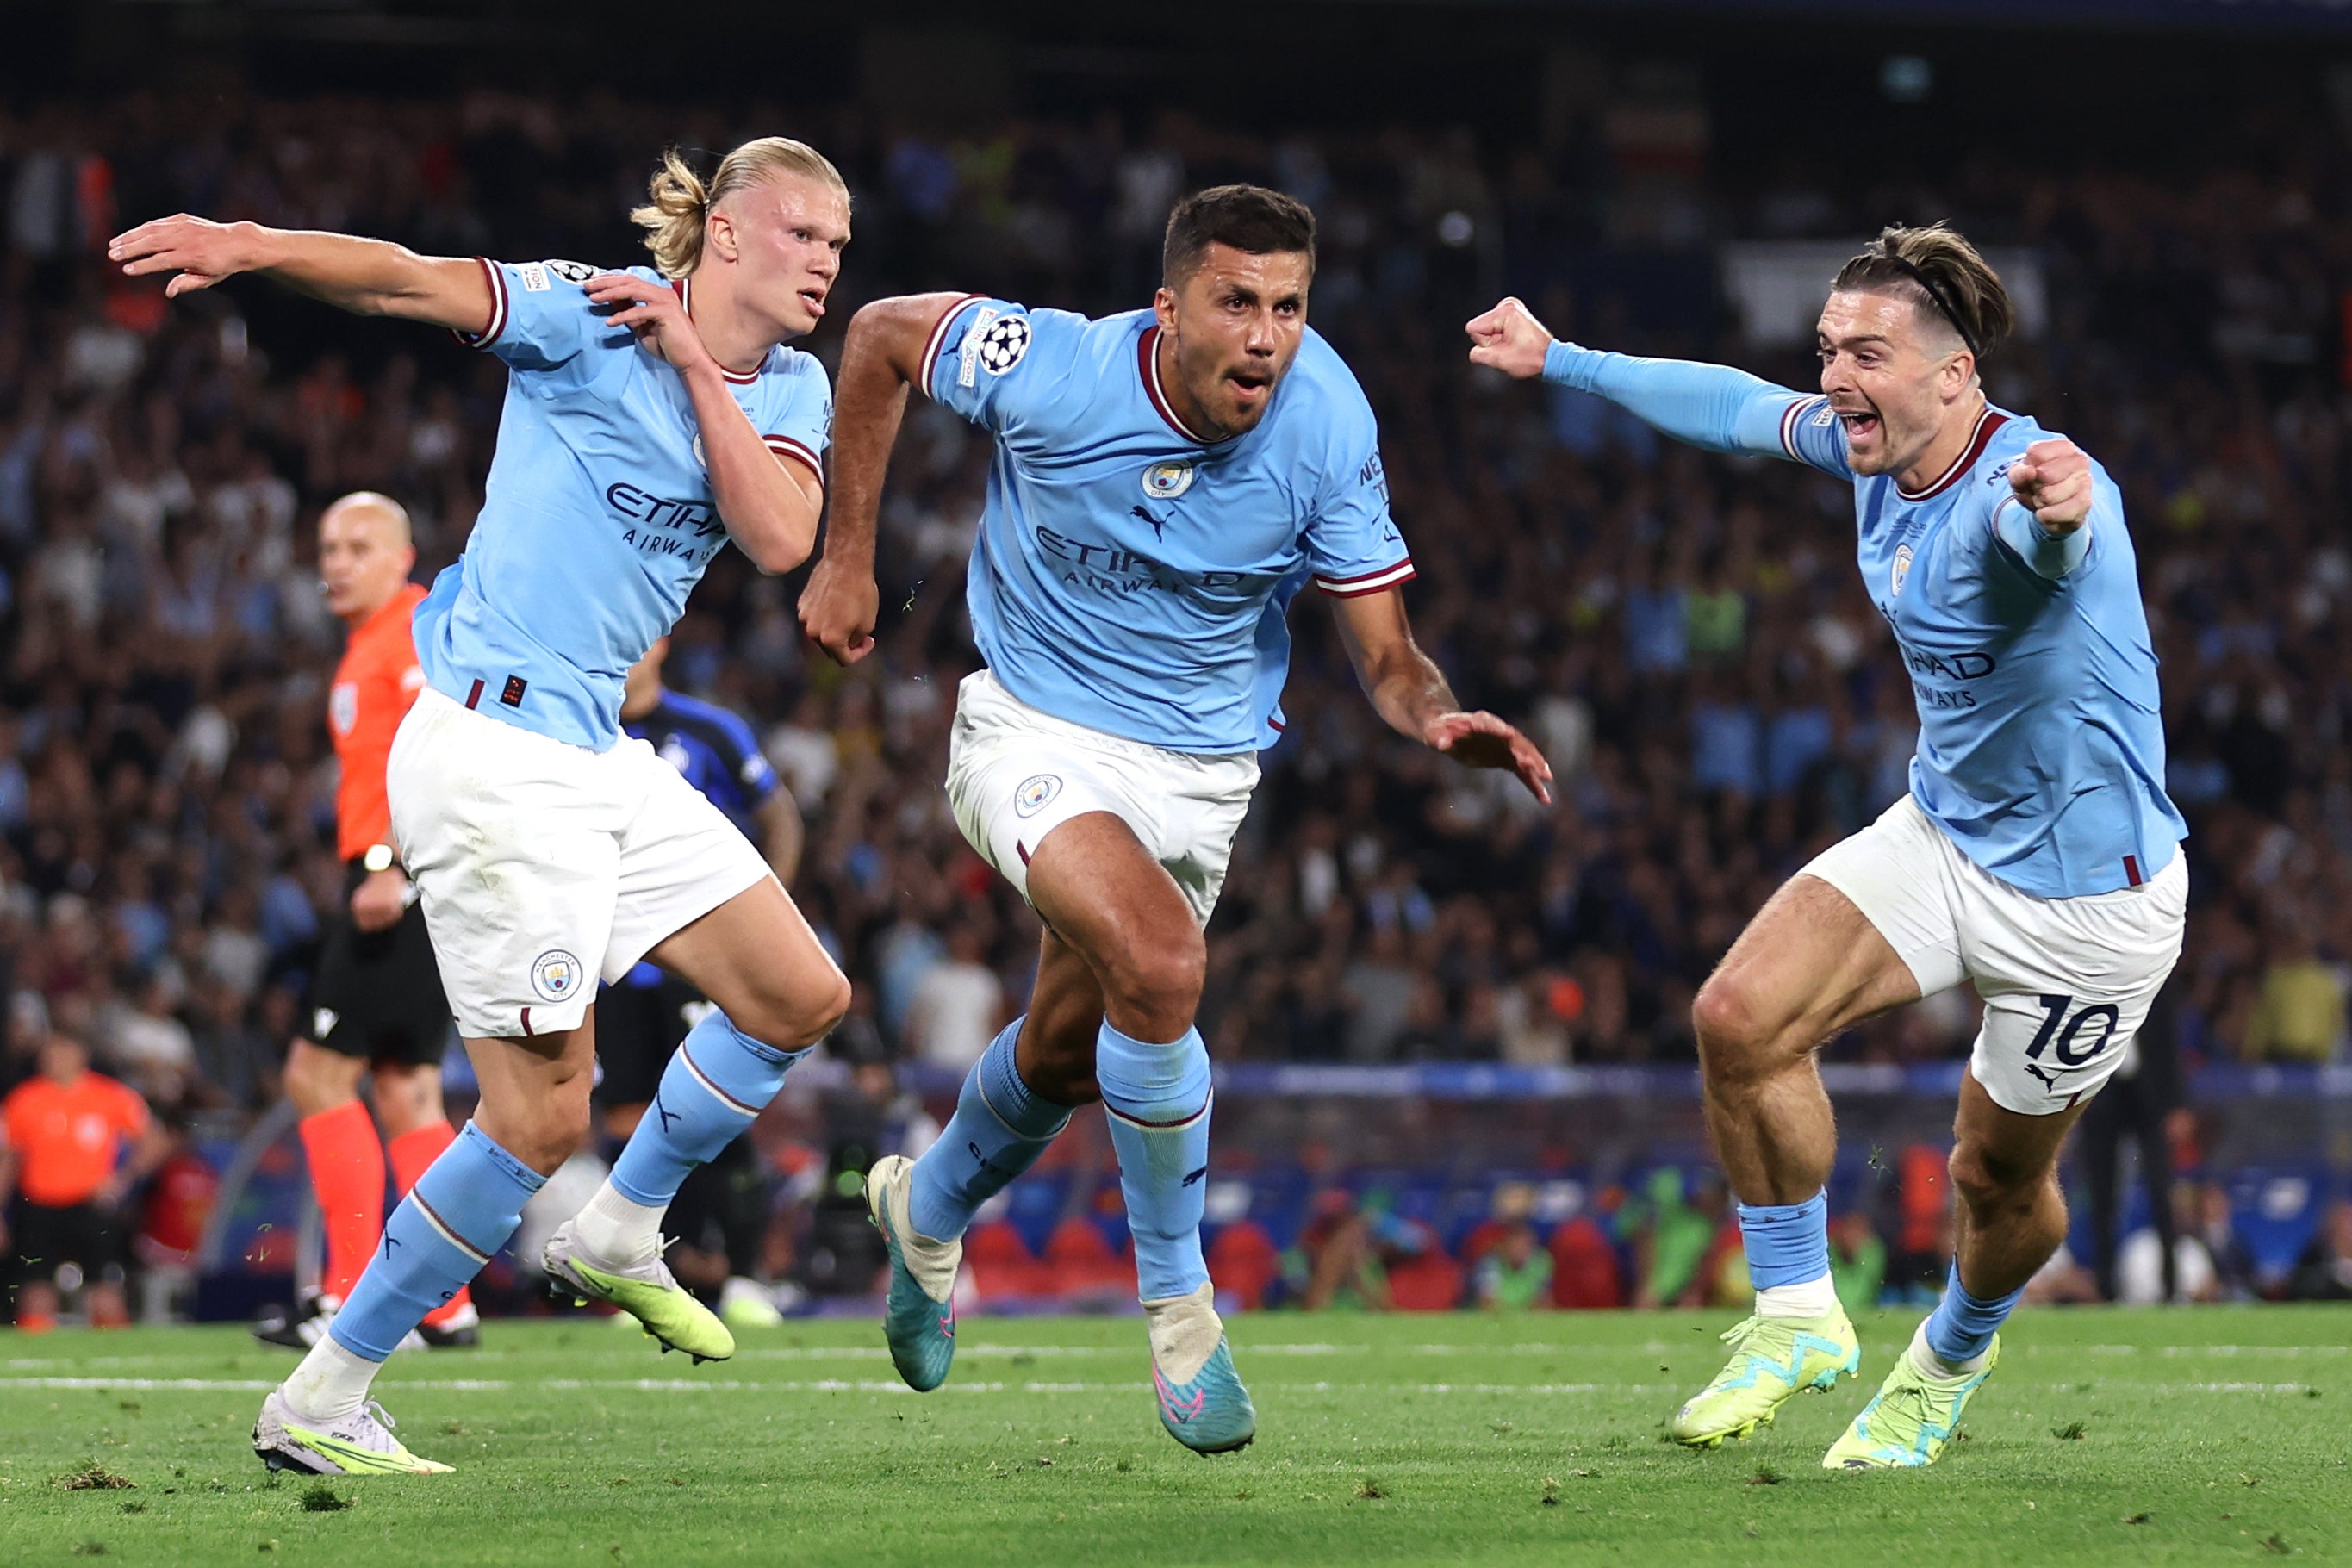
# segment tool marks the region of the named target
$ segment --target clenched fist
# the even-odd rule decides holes
[[[1497,369],[1517,379],[1528,379],[1541,374],[1547,353],[1554,341],[1551,334],[1519,299],[1507,296],[1492,308],[1466,323],[1465,330],[1474,343],[1469,355],[1472,363]]]

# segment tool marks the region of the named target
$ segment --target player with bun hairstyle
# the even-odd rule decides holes
[[[367,1394],[379,1365],[425,1314],[456,1295],[514,1231],[522,1204],[586,1137],[594,1060],[594,988],[650,958],[717,1003],[672,1058],[651,1107],[595,1198],[549,1240],[542,1264],[566,1291],[614,1302],[698,1361],[731,1354],[732,1335],[660,1262],[659,1221],[686,1174],[740,1134],[846,1006],[849,987],[753,846],[645,742],[624,737],[619,718],[626,671],[672,626],[709,560],[731,540],[764,572],[790,571],[810,552],[822,507],[832,395],[822,365],[785,344],[817,324],[849,236],[849,195],[831,163],[800,142],[764,137],[730,152],[707,185],[677,153],[667,153],[635,218],[658,265],[610,272],[560,259],[520,264],[420,256],[383,241],[173,216],[116,238],[109,254],[131,274],[170,273],[173,297],[251,271],[352,311],[435,323],[505,361],[510,376],[485,503],[461,561],[443,572],[414,616],[425,686],[394,736],[385,775],[394,837],[417,889],[449,1002],[481,1085],[478,1112],[386,1221],[383,1245],[303,1364],[265,1401],[253,1442],[267,1464],[332,1474],[425,1473],[447,1468],[407,1451]]]
[[[1757,1299],[1755,1314],[1728,1333],[1729,1364],[1669,1423],[1677,1441],[1707,1447],[1769,1424],[1787,1397],[1859,1370],[1858,1338],[1831,1286],[1825,1199],[1835,1128],[1813,1059],[1820,1044],[1861,1019],[1970,980],[1986,1007],[1960,1096],[1950,1172],[1958,1195],[1957,1255],[1945,1297],[1823,1464],[1838,1469],[1919,1467],[1936,1460],[2000,1352],[1997,1330],[2067,1228],[2055,1159],[2084,1104],[2118,1068],[2181,948],[2187,883],[2183,819],[2168,797],[2156,666],[2118,489],[2074,442],[1988,402],[1978,364],[2010,331],[2015,315],[2002,281],[1964,237],[1941,225],[1887,228],[1839,271],[1817,327],[1822,393],[1803,395],[1726,367],[1627,357],[1558,342],[1512,298],[1468,323],[1473,363],[1607,396],[1671,436],[1713,450],[1785,458],[1855,483],[1860,568],[1911,675],[1921,728],[1907,793],[1874,825],[1818,857],[1766,903],[1699,993],[1693,1010],[1711,1133],[1735,1194]]]

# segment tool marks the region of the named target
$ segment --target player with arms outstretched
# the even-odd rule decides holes
[[[1342,637],[1374,706],[1396,730],[1471,765],[1511,770],[1545,798],[1549,770],[1531,744],[1493,714],[1465,712],[1410,633],[1400,589],[1413,569],[1390,515],[1371,409],[1341,360],[1306,323],[1315,251],[1313,216],[1291,197],[1238,184],[1202,191],[1178,205],[1166,228],[1162,284],[1152,308],[1097,321],[979,296],[934,294],[869,303],[853,319],[842,359],[834,506],[824,553],[801,602],[803,626],[835,657],[848,662],[868,651],[878,601],[872,560],[879,489],[910,387],[992,432],[997,447],[966,597],[985,668],[961,683],[946,784],[964,836],[1038,910],[1046,926],[1029,1014],[1004,1028],[970,1074],[950,1126],[919,1162],[877,1161],[866,1194],[892,1260],[886,1334],[900,1374],[918,1390],[944,1382],[953,1350],[952,1288],[963,1233],[978,1205],[1034,1162],[1078,1105],[1102,1100],[1118,1154],[1164,1426],[1182,1444],[1204,1453],[1241,1447],[1255,1435],[1255,1412],[1225,1344],[1200,1244],[1212,1083],[1195,1018],[1206,963],[1203,932],[1259,771],[1255,753],[1278,732],[1289,602],[1310,581],[1335,598]]]
[[[386,1221],[383,1244],[316,1348],[263,1405],[254,1446],[270,1466],[355,1475],[446,1469],[408,1452],[366,1394],[380,1363],[426,1312],[453,1296],[509,1238],[525,1202],[589,1130],[593,989],[650,956],[719,1005],[689,1035],[602,1190],[550,1239],[542,1263],[567,1289],[623,1306],[666,1345],[708,1359],[732,1353],[732,1335],[661,1266],[657,1226],[686,1173],[740,1133],[847,1005],[847,985],[753,846],[648,744],[621,735],[625,672],[674,622],[709,560],[731,539],[765,572],[787,571],[807,555],[820,515],[830,393],[820,363],[783,345],[816,324],[849,233],[848,195],[833,165],[803,143],[769,137],[730,152],[708,187],[673,153],[654,178],[652,204],[635,211],[659,269],[424,258],[381,241],[172,216],[118,237],[110,253],[131,273],[173,272],[173,295],[253,271],[350,310],[436,323],[500,357],[511,373],[485,504],[462,559],[443,573],[415,615],[415,644],[427,682],[395,735],[386,775],[394,828],[421,899],[446,989],[481,1087],[477,1114]]]
[[[1859,1342],[1831,1286],[1824,1186],[1833,1161],[1833,1118],[1814,1064],[1820,1044],[1860,1019],[1970,980],[1986,1004],[1956,1121],[1957,1255],[1945,1297],[1823,1464],[1837,1470],[1926,1466],[1939,1456],[2000,1352],[1999,1327],[2066,1230],[2055,1159],[2084,1103],[2114,1073],[2180,951],[2185,908],[2184,822],[2167,796],[2156,666],[2118,490],[2105,470],[2070,440],[1988,403],[1977,363],[2009,330],[2012,310],[2000,279],[1962,237],[1940,226],[1889,228],[1840,271],[1818,324],[1822,393],[1803,395],[1726,367],[1641,359],[1556,342],[1519,301],[1508,299],[1468,324],[1474,362],[1607,396],[1669,435],[1714,450],[1786,458],[1854,482],[1862,574],[1910,669],[1921,729],[1907,794],[1870,827],[1824,852],[1767,902],[1699,993],[1694,1011],[1710,1131],[1736,1195],[1757,1311],[1727,1334],[1729,1364],[1669,1423],[1679,1442],[1710,1447],[1769,1423],[1786,1398],[1859,1370]]]

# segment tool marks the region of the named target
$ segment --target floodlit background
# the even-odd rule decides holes
[[[2352,265],[2352,15],[2315,0],[1650,5],[854,7],[179,3],[56,5],[12,18],[0,102],[0,975],[8,1000],[4,1090],[52,1027],[79,1034],[170,1122],[181,1151],[133,1206],[144,1310],[232,1318],[291,1294],[309,1228],[290,1118],[268,1114],[323,914],[339,899],[323,683],[341,646],[311,568],[318,508],[354,487],[390,491],[418,519],[422,574],[456,558],[478,508],[505,374],[437,333],[348,319],[248,279],[173,304],[101,265],[106,235],[173,210],[383,236],[436,253],[642,261],[624,216],[667,142],[704,160],[757,133],[803,136],[839,163],[856,193],[856,239],[815,352],[831,361],[858,301],[946,286],[1101,314],[1148,303],[1170,203],[1203,184],[1255,179],[1309,201],[1325,237],[1311,311],[1371,395],[1399,521],[1418,563],[1414,625],[1466,699],[1527,726],[1561,776],[1552,811],[1391,737],[1358,694],[1320,605],[1300,606],[1288,710],[1213,928],[1203,1028],[1221,1069],[1213,1265],[1240,1302],[1450,1307],[1503,1271],[1559,1306],[1748,1300],[1697,1115],[1689,1000],[1746,918],[1790,870],[1899,795],[1916,728],[1896,657],[1855,578],[1849,491],[1801,469],[1677,449],[1592,398],[1470,374],[1459,323],[1506,291],[1589,345],[1727,361],[1803,386],[1811,318],[1833,266],[1883,223],[1948,218],[1985,247],[2021,298],[2025,330],[1986,367],[1992,396],[2080,439],[2123,484],[2165,675],[2171,790],[2194,826],[2189,947],[2110,1118],[2145,1109],[2145,1148],[2077,1140],[2075,1240],[2042,1283],[2056,1298],[2161,1292],[2153,1229],[2108,1259],[2088,1224],[2104,1172],[2126,1237],[2175,1211],[2185,1295],[2352,1294],[2352,1089],[2343,1001],[2352,952],[2352,533],[2346,518]],[[853,1018],[757,1129],[770,1216],[763,1270],[789,1304],[866,1311],[874,1263],[853,1178],[873,1150],[923,1136],[1029,983],[1036,922],[961,842],[940,789],[954,681],[975,664],[961,601],[988,447],[957,420],[920,405],[902,436],[883,521],[881,649],[844,673],[799,640],[796,588],[722,555],[677,627],[671,682],[749,715],[809,823],[798,898],[858,986]],[[1845,1140],[1833,1189],[1842,1286],[1859,1300],[1940,1285],[1948,1239],[1940,1156],[1975,1005],[1960,994],[1872,1023],[1824,1052]],[[1012,1309],[1131,1297],[1112,1158],[1090,1112],[971,1242],[979,1304]],[[543,1310],[510,1256],[478,1288],[487,1309]]]

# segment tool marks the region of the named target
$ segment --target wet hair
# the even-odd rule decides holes
[[[1833,289],[1886,293],[1911,298],[1916,307],[1941,318],[1979,358],[2009,334],[2014,324],[2014,310],[2003,282],[1973,246],[1958,233],[1939,222],[1923,226],[1888,226],[1860,253],[1846,262],[1835,278]]]
[[[845,183],[830,161],[803,142],[781,137],[764,137],[740,144],[724,157],[707,185],[677,148],[667,148],[649,184],[647,204],[631,210],[630,220],[646,232],[644,240],[663,276],[676,279],[691,274],[700,261],[707,220],[711,210],[730,194],[779,175],[799,175],[825,185],[847,197]]]
[[[1313,266],[1317,227],[1311,210],[1294,197],[1260,185],[1238,184],[1206,188],[1181,200],[1170,215],[1163,244],[1163,281],[1175,285],[1190,276],[1213,244],[1223,244],[1250,254],[1305,253]]]

